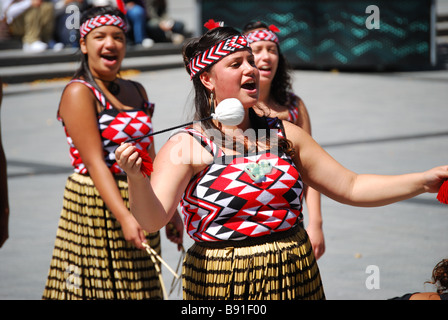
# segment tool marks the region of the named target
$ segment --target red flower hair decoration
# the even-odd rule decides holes
[[[280,31],[275,25],[271,24],[268,28],[269,28],[269,30],[276,33],[280,32]]]
[[[208,21],[204,24],[204,28],[205,27],[209,30],[216,29],[214,28],[222,27],[224,24],[224,22],[216,22],[212,19],[208,19],[210,20]]]

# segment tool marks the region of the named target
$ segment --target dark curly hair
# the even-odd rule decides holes
[[[441,294],[447,291],[448,289],[448,259],[444,259],[438,263],[434,268],[432,274],[432,280],[427,282],[436,286],[437,288],[437,294]]]
[[[278,67],[271,86],[271,94],[275,101],[280,104],[283,105],[289,104],[290,95],[289,94],[292,89],[291,68],[283,54],[281,53],[279,45],[277,47],[279,56]],[[246,34],[258,29],[268,29],[268,27],[265,23],[258,21],[254,22],[250,22],[244,26],[243,31]]]

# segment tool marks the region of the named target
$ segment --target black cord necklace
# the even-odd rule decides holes
[[[110,83],[107,86],[109,92],[115,96],[117,96],[120,92],[120,88],[119,84],[114,81],[117,79],[117,78],[111,81],[107,80],[104,80],[100,78],[96,77],[93,78],[103,81],[102,82]]]

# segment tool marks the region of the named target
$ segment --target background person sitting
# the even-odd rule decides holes
[[[54,12],[53,3],[42,0],[2,0],[2,19],[6,19],[6,22],[9,28],[10,34],[13,36],[21,37],[24,52],[41,52],[47,49],[51,40],[52,40],[54,29]]]

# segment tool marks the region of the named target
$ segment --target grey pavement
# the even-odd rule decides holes
[[[294,74],[294,90],[305,101],[311,117],[314,137],[331,155],[348,168],[360,173],[398,174],[425,170],[435,166],[448,163],[448,106],[448,70],[415,72],[373,73],[310,71],[295,70]],[[10,208],[10,238],[0,250],[0,300],[31,300],[40,299],[45,282],[57,228],[65,182],[71,171],[67,145],[61,125],[56,119],[56,111],[63,87],[67,82],[59,80],[9,85],[5,87],[1,115],[1,130],[8,163],[8,180]],[[325,197],[321,198],[327,249],[323,257],[318,261],[326,293],[328,299],[384,300],[410,292],[433,290],[425,281],[430,280],[432,269],[437,262],[448,256],[448,207],[437,202],[434,194],[425,194],[404,202],[378,208],[357,208],[343,205]],[[141,82],[156,105],[154,120],[156,130],[183,123],[192,110],[191,84],[185,71],[181,67],[163,70],[128,73],[124,76]],[[195,19],[194,0],[172,0],[172,13],[194,27]],[[172,267],[176,267],[179,257],[177,250],[162,233],[162,255]],[[370,273],[370,266],[375,266],[379,274],[379,288],[369,289],[366,283],[378,273]],[[156,149],[160,148],[169,134],[156,135]],[[168,288],[173,276],[164,268],[164,278]],[[176,291],[170,299],[180,299],[181,295]],[[193,242],[185,236],[185,248]],[[446,0],[439,6],[448,9]]]
[[[294,89],[304,100],[311,115],[314,137],[331,155],[348,168],[361,173],[398,174],[424,170],[439,165],[448,163],[447,91],[448,71],[437,71],[413,73],[349,73],[306,71],[294,71]],[[45,281],[54,241],[66,177],[70,172],[68,150],[63,131],[55,116],[64,81],[56,81],[48,83],[12,85],[5,88],[5,95],[1,111],[2,131],[8,164],[10,208],[10,238],[0,250],[0,299],[40,299]],[[430,290],[431,286],[423,284],[430,279],[433,266],[448,254],[448,207],[437,202],[434,193],[392,205],[378,208],[358,208],[342,205],[323,196],[322,202],[327,249],[325,255],[318,261],[328,299],[385,299],[415,291]],[[147,88],[151,100],[156,102],[155,130],[183,123],[191,108],[191,85],[185,71],[180,68],[128,75]],[[163,237],[163,256],[173,268],[177,265],[179,254],[174,246]],[[371,273],[365,273],[371,265],[379,267],[379,289],[368,289],[365,283]],[[168,137],[168,133],[156,137],[157,150]],[[169,288],[172,277],[165,269],[164,276]],[[185,248],[191,244],[191,240],[185,238]],[[170,298],[179,299],[177,292]]]

